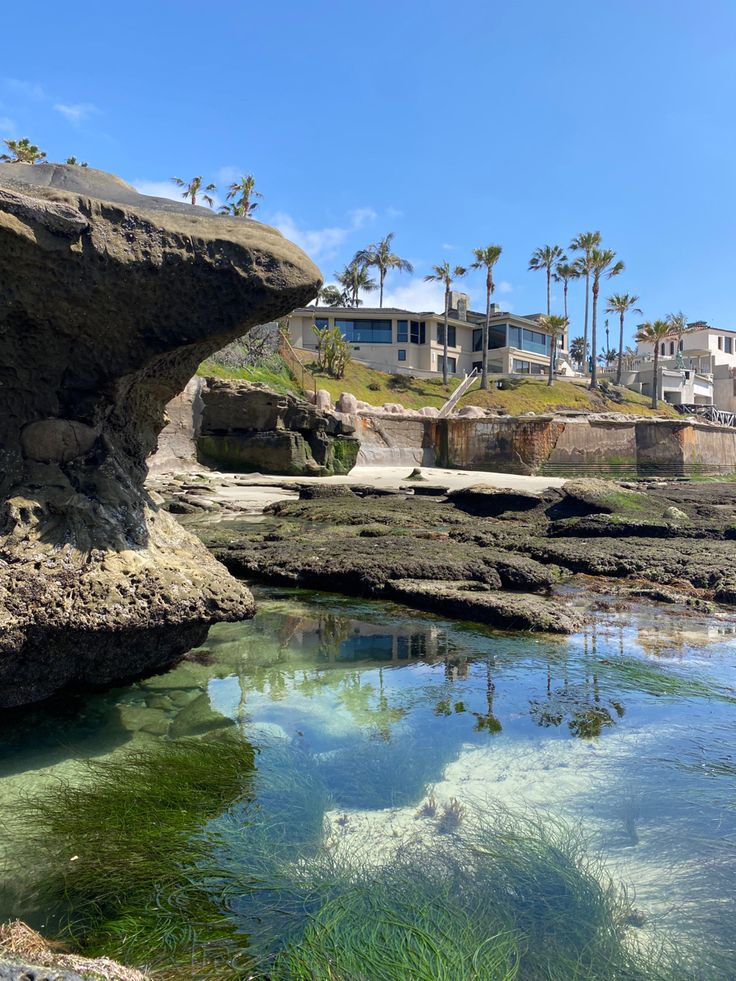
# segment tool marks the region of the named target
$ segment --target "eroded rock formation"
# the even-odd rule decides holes
[[[294,475],[328,475],[349,473],[355,463],[359,448],[353,426],[330,411],[323,412],[308,402],[293,395],[276,393],[264,386],[235,381],[207,378],[200,391],[202,410],[200,430],[197,441],[199,461],[217,469],[241,472]]]
[[[0,707],[39,699],[72,679],[105,684],[169,662],[200,639],[209,623],[251,615],[252,596],[144,491],[145,462],[164,423],[164,405],[182,388],[205,357],[247,331],[247,327],[273,319],[312,298],[320,282],[320,272],[297,247],[258,222],[214,216],[209,210],[144,196],[109,174],[73,166],[0,164]]]

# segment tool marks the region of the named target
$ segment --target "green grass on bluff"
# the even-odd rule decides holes
[[[616,399],[609,398],[602,392],[591,392],[584,382],[556,381],[550,388],[545,378],[518,377],[504,380],[502,389],[495,388],[495,383],[485,392],[480,391],[478,382],[458,405],[475,405],[490,409],[500,409],[511,415],[533,412],[540,414],[562,409],[602,412],[621,412],[645,416],[654,415],[676,418],[677,412],[663,401],[656,413],[650,408],[650,399],[623,388],[615,389]],[[400,403],[408,409],[419,409],[426,406],[441,407],[460,382],[455,378],[445,387],[439,379],[425,379],[382,372],[356,361],[349,363],[343,378],[336,379],[313,369],[313,352],[299,351],[299,356],[310,371],[304,375],[311,389],[326,389],[335,401],[343,392],[350,392],[358,399],[375,406],[381,406],[387,403]],[[219,378],[233,378],[262,383],[281,393],[302,394],[302,389],[286,364],[277,356],[270,356],[263,365],[252,369],[225,367],[209,359],[200,366],[199,374]]]

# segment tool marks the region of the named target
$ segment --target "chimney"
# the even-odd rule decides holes
[[[450,295],[450,307],[457,311],[457,319],[463,321],[467,321],[467,311],[469,303],[469,298],[468,294],[456,291],[452,291]]]

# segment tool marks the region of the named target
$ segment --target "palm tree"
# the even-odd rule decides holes
[[[366,267],[352,260],[341,273],[335,272],[335,278],[342,288],[350,306],[358,307],[361,302],[359,295],[361,290],[368,292],[376,290],[376,281],[370,277]]]
[[[580,272],[576,264],[566,261],[557,263],[553,277],[556,282],[563,282],[563,288],[564,317],[569,320],[568,307],[568,288],[571,281],[580,277]]]
[[[658,406],[659,388],[658,368],[659,360],[659,348],[661,341],[673,330],[668,320],[654,320],[640,325],[636,335],[636,342],[652,344],[654,349],[652,396],[651,408],[656,410]]]
[[[682,335],[688,330],[687,318],[683,311],[676,313],[668,314],[666,318],[670,325],[671,331],[675,333],[677,337],[678,354],[682,343]]]
[[[588,345],[589,298],[590,272],[591,274],[590,258],[591,252],[601,244],[601,235],[599,231],[582,232],[572,240],[569,246],[570,250],[584,253],[575,261],[579,276],[585,276],[585,303],[584,326],[584,354],[583,361],[584,371],[587,371]]]
[[[247,218],[252,217],[252,213],[258,206],[257,202],[252,200],[253,197],[264,197],[261,193],[255,190],[255,178],[251,175],[240,177],[240,180],[230,185],[226,196],[228,200],[234,200],[238,216]]]
[[[642,310],[636,306],[639,300],[638,296],[625,293],[612,295],[607,300],[607,305],[605,312],[613,314],[618,313],[620,320],[619,343],[616,382],[617,386],[622,384],[622,368],[624,337],[624,320],[626,312],[633,312],[642,315]]]
[[[594,355],[592,359],[590,389],[598,389],[597,372],[597,306],[600,287],[600,280],[603,275],[610,278],[621,273],[625,269],[623,261],[616,261],[616,252],[610,249],[602,250],[595,248],[591,251],[589,262],[590,270],[592,277],[592,288],[591,348]]]
[[[383,306],[383,299],[384,283],[387,272],[391,269],[413,273],[413,266],[408,260],[401,258],[391,251],[391,243],[395,234],[391,232],[377,244],[371,244],[365,249],[358,251],[352,261],[363,267],[370,267],[375,266],[379,272],[379,307]]]
[[[12,155],[6,154],[0,155],[0,161],[5,162],[17,162],[33,164],[41,161],[46,158],[47,154],[41,150],[37,145],[31,144],[28,138],[22,138],[18,140],[4,139],[3,142],[6,146]]]
[[[336,307],[345,305],[345,295],[335,284],[327,284],[319,292],[314,305],[324,304],[325,306]]]
[[[450,295],[454,279],[460,278],[467,273],[467,268],[460,266],[450,267],[449,262],[445,261],[440,265],[432,266],[433,272],[424,276],[424,282],[438,282],[444,284],[444,347],[443,370],[443,384],[448,385],[448,326]]]
[[[216,190],[215,184],[211,183],[203,187],[202,183],[204,179],[200,176],[196,176],[187,182],[178,177],[172,177],[171,179],[177,186],[185,188],[181,196],[186,199],[190,199],[192,206],[196,205],[197,197],[200,193],[203,200],[212,208],[214,204],[213,198],[207,192]]]
[[[557,341],[558,337],[563,336],[568,326],[568,318],[554,315],[547,315],[539,318],[539,323],[543,330],[549,335],[551,339],[549,359],[549,365],[548,386],[552,386],[556,359]]]
[[[502,254],[502,246],[493,244],[482,248],[473,249],[475,260],[470,267],[474,269],[486,268],[486,293],[487,297],[486,308],[486,318],[483,330],[482,355],[481,389],[488,389],[487,355],[489,338],[490,322],[491,297],[495,289],[493,277],[493,267]]]
[[[566,261],[567,258],[562,248],[557,245],[546,245],[535,250],[531,257],[528,268],[531,270],[546,270],[547,286],[547,317],[551,312],[551,283],[552,271],[556,264]]]

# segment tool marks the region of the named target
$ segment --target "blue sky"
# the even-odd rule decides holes
[[[390,277],[386,299],[402,306],[441,309],[441,297],[421,279],[433,262],[468,263],[472,247],[497,242],[505,249],[497,268],[498,302],[520,314],[544,309],[544,275],[526,271],[531,251],[546,242],[564,245],[579,231],[598,228],[628,269],[604,289],[638,293],[646,318],[677,311],[725,327],[736,328],[734,273],[736,266],[736,4],[731,0],[563,0],[557,2],[382,0],[360,5],[352,0],[222,0],[209,5],[163,0],[129,0],[124,5],[72,0],[65,5],[43,0],[32,9],[8,3],[1,14],[5,43],[0,64],[0,137],[28,136],[57,161],[72,153],[151,192],[176,194],[169,177],[202,174],[223,188],[235,174],[253,173],[264,196],[258,216],[278,226],[307,249],[329,279],[359,248],[394,230],[397,252],[414,262],[416,274]],[[582,290],[573,286],[572,336],[581,332]],[[483,306],[482,278],[475,274],[464,281],[479,309]],[[559,288],[552,306],[562,312]]]

